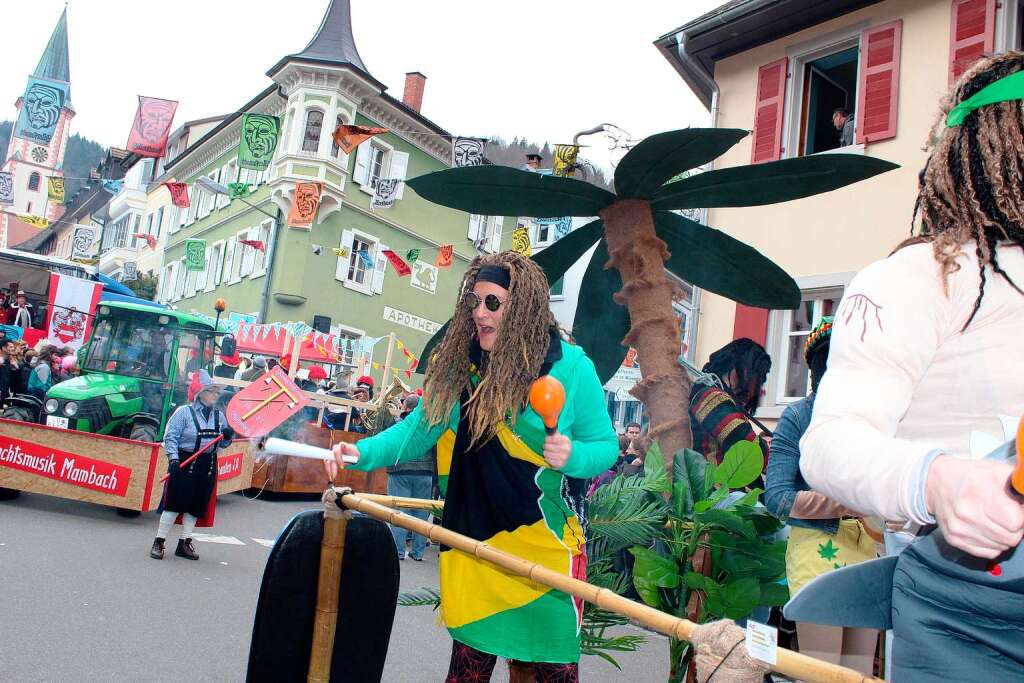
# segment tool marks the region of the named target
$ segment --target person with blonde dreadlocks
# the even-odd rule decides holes
[[[618,444],[594,365],[581,349],[562,340],[549,306],[549,285],[541,268],[526,256],[508,251],[476,258],[465,273],[456,312],[428,364],[423,400],[407,418],[384,432],[357,443],[335,445],[336,463],[327,463],[332,480],[344,454],[359,458],[354,469],[370,470],[418,458],[436,444],[438,481],[446,497],[442,526],[572,577],[584,578],[586,561],[580,504],[584,489],[580,481],[606,471],[618,457]],[[440,557],[441,614],[454,641],[447,682],[487,681],[498,657],[534,663],[536,681],[578,681],[582,605],[566,594],[508,574],[466,554],[442,546]],[[548,373],[565,386],[566,400],[555,435],[546,435],[542,420],[527,403],[532,381]]]
[[[823,605],[836,612],[836,581],[863,576],[863,592],[888,580],[887,595],[877,595],[871,607],[882,605],[894,631],[893,679],[900,681],[1024,681],[1024,548],[1024,497],[1017,497],[1010,486],[1012,442],[989,454],[972,452],[972,442],[1007,438],[1004,425],[1013,427],[1024,411],[1024,174],[1024,53],[1014,52],[978,61],[953,86],[931,140],[931,153],[921,177],[915,212],[922,220],[921,236],[858,274],[850,284],[835,317],[827,372],[816,395],[812,421],[800,443],[802,474],[812,489],[849,508],[927,530],[937,523],[938,533],[924,534],[897,557],[869,562],[821,576],[803,589],[805,600],[816,583],[823,589]],[[851,612],[861,600],[843,600]]]

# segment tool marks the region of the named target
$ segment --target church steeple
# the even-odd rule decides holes
[[[310,43],[299,53],[290,57],[303,58],[351,64],[364,72],[368,72],[361,59],[356,47],[352,27],[350,0],[331,0],[320,26]]]
[[[32,75],[36,77],[70,83],[69,57],[67,23],[67,9],[66,6],[56,25],[36,67]],[[70,108],[70,95],[65,105]]]

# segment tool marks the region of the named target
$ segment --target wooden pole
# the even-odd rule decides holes
[[[678,618],[645,605],[623,597],[611,591],[573,578],[449,530],[375,503],[362,494],[347,493],[338,496],[345,507],[356,510],[375,518],[420,534],[449,547],[489,562],[511,573],[582,599],[601,608],[625,616],[661,633],[679,640],[689,640],[697,626],[694,622]],[[771,666],[773,670],[793,678],[815,683],[860,683],[881,681],[849,669],[811,658],[779,647],[776,664]]]
[[[435,500],[403,497],[375,494],[358,494],[364,499],[391,508],[417,509],[428,510],[439,509],[444,510],[444,500]]]
[[[393,332],[388,334],[388,346],[387,350],[381,378],[380,391],[382,394],[389,381],[389,376],[396,336],[395,335]]]
[[[337,517],[325,515],[324,531],[322,540],[318,580],[318,587],[307,683],[328,683],[330,679],[331,661],[333,653],[337,621],[339,592],[345,540],[348,519],[344,516]]]

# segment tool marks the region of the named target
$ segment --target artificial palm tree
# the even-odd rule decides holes
[[[800,289],[784,270],[753,248],[721,232],[685,218],[674,211],[697,208],[757,206],[787,201],[827,192],[898,167],[891,163],[864,155],[826,154],[710,171],[679,179],[685,172],[703,166],[728,150],[748,134],[747,130],[690,128],[651,135],[632,148],[621,160],[614,173],[615,194],[581,181],[496,166],[456,167],[414,178],[407,183],[422,197],[441,205],[475,214],[531,217],[600,216],[535,256],[552,283],[596,244],[583,280],[572,335],[594,361],[602,382],[609,380],[631,346],[637,349],[643,379],[631,392],[644,403],[651,418],[651,433],[658,441],[672,473],[671,457],[691,443],[688,414],[690,380],[679,363],[679,327],[671,306],[676,286],[666,275],[666,269],[687,282],[746,305],[774,309],[795,309],[800,303]],[[422,353],[427,360],[433,344],[444,332],[443,328]]]

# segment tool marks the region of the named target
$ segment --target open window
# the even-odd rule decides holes
[[[851,116],[855,107],[857,88],[858,60],[858,47],[853,46],[808,62],[804,66],[804,84],[801,107],[800,155],[813,154],[853,144],[853,120]],[[848,142],[843,140],[844,126],[847,130]],[[836,115],[840,109],[843,115]]]

